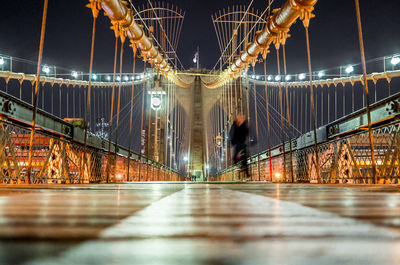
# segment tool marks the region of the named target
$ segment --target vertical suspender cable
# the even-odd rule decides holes
[[[308,66],[309,70],[310,92],[310,99],[312,116],[313,126],[314,138],[315,160],[316,171],[318,183],[322,182],[320,173],[319,156],[317,139],[316,128],[316,118],[314,100],[313,79],[312,75],[311,56],[310,51],[309,32],[308,28],[309,29],[308,25],[305,25],[306,40],[307,50]]]
[[[374,140],[371,122],[371,117],[369,101],[369,97],[368,84],[366,68],[365,54],[363,38],[361,19],[360,11],[359,0],[355,0],[356,11],[358,31],[359,40],[360,48],[360,52],[362,63],[363,68],[364,90],[367,114],[368,122],[369,139],[371,152],[372,172],[375,185],[378,181],[377,175],[375,159]]]
[[[142,88],[142,104],[141,115],[140,134],[140,142],[139,147],[140,145],[139,155],[140,153],[139,160],[139,182],[141,179],[141,168],[142,162],[141,164],[142,150],[142,144],[143,130],[144,116],[144,112],[145,94],[145,83],[143,83]],[[144,68],[143,72],[146,73],[146,67],[147,65],[145,59],[144,62]]]
[[[130,121],[129,134],[128,153],[128,161],[127,178],[128,182],[130,179],[130,173],[129,175],[130,169],[130,165],[131,149],[132,131],[133,115],[133,111],[134,91],[134,82],[132,79],[131,92],[131,97],[130,116]],[[133,63],[132,76],[134,77],[135,72],[136,52],[136,48],[134,43],[132,43],[133,53]]]
[[[257,92],[256,85],[257,84],[253,83],[254,100],[255,117],[256,134],[257,141],[258,143],[258,115],[257,98]],[[254,67],[253,66],[253,76],[255,73]],[[267,82],[267,80],[268,79],[264,78],[265,82]],[[266,73],[265,74],[266,76]]]
[[[113,115],[114,106],[115,90],[116,69],[117,60],[118,48],[118,42],[119,38],[118,35],[118,31],[115,31],[115,40],[114,59],[113,74],[112,91],[111,100],[110,117],[109,124],[108,145],[108,152],[106,176],[106,181],[108,184],[109,180],[111,167],[111,145],[112,135]]]
[[[84,135],[84,144],[83,159],[81,165],[81,182],[82,180],[84,167],[86,160],[86,153],[87,139],[88,123],[88,119],[90,107],[90,95],[91,87],[92,83],[91,78],[93,66],[94,50],[95,38],[96,28],[96,24],[99,8],[98,10],[97,2],[91,2],[92,6],[91,7],[93,15],[93,23],[92,34],[91,49],[90,60],[89,71],[88,92],[85,110],[84,127],[85,128]]]
[[[33,154],[33,143],[35,134],[36,116],[37,110],[38,92],[40,80],[40,70],[42,58],[44,42],[47,14],[48,0],[44,0],[43,14],[42,19],[41,32],[39,49],[37,69],[35,85],[35,89],[34,91],[35,95],[33,101],[33,112],[32,117],[31,130],[29,143],[28,166],[27,173],[27,177],[26,181],[28,185],[31,183],[32,156]]]
[[[121,40],[120,55],[120,60],[119,83],[118,90],[117,109],[116,125],[115,142],[115,151],[114,158],[115,156],[114,162],[115,166],[114,167],[114,176],[116,176],[117,160],[118,140],[119,119],[120,113],[120,104],[121,96],[122,78],[123,58],[124,47],[125,37],[124,32],[121,32],[120,36]]]
[[[285,136],[284,131],[285,131],[284,127],[283,110],[283,105],[282,92],[281,81],[279,81],[278,90],[279,88],[279,100],[280,106],[281,134],[282,149],[283,157],[283,177],[286,181],[286,159],[285,140]],[[280,64],[279,48],[279,44],[276,46],[277,62],[278,76],[281,77]]]
[[[270,122],[269,106],[269,102],[268,87],[267,82],[265,82],[265,87],[266,101],[267,127],[267,132],[268,148],[269,166],[269,172],[270,178],[272,181],[272,167],[271,148],[271,141]],[[267,80],[266,75],[266,59],[264,59],[264,80]]]
[[[288,86],[285,80],[285,85],[286,105],[286,109],[288,128],[289,147],[290,149],[290,181],[293,182],[294,182],[293,162],[292,147],[292,129],[290,111],[289,107],[290,105],[289,103]],[[285,48],[285,44],[283,43],[282,48],[283,54],[284,72],[285,78],[284,76],[285,79],[287,74],[286,55]]]

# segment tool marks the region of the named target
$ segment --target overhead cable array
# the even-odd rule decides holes
[[[261,52],[265,58],[266,57],[270,44],[274,42],[278,42],[282,43],[286,41],[291,26],[296,22],[298,18],[302,19],[306,24],[313,16],[312,12],[317,1],[318,0],[287,0],[280,9],[275,10],[274,14],[268,17],[266,25],[264,29],[256,34],[254,41],[249,44],[244,51],[242,51],[236,60],[214,80],[203,84],[207,87],[211,89],[220,87],[221,86],[233,78],[238,77],[244,69],[247,69],[252,62],[257,59],[258,56]]]
[[[134,18],[132,9],[128,8],[126,2],[119,0],[108,0],[100,1],[90,0],[90,6],[92,9],[98,7],[98,3],[114,25],[114,29],[121,36],[129,38],[133,49],[140,48],[144,60],[149,62],[152,66],[166,76],[177,85],[181,87],[189,87],[190,85],[179,79],[175,73],[175,69],[170,66],[167,60],[153,43],[152,38],[146,36],[142,25],[137,24]]]

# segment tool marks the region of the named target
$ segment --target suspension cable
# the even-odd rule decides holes
[[[257,25],[260,21],[264,15],[269,9],[270,11],[271,4],[272,4],[274,0],[272,2],[270,1],[268,6],[259,17],[255,24],[252,27],[246,35],[241,42],[236,48],[236,49],[231,52],[231,54],[223,64],[223,65],[232,58],[234,53],[239,49],[245,40],[246,39],[247,39],[249,35]],[[222,53],[220,57],[217,61],[213,68],[214,71],[216,68],[216,67],[221,60],[223,60],[224,55],[230,44],[233,40],[233,36],[234,38],[233,34],[229,41]],[[241,20],[238,24],[237,28],[235,29],[237,32],[242,23],[248,13],[251,6],[254,1],[255,0],[252,0],[249,4]]]
[[[266,102],[267,128],[268,149],[269,165],[269,170],[271,181],[272,179],[272,167],[271,148],[271,138],[270,123],[269,102],[268,87],[267,82],[265,82],[265,86]],[[266,78],[266,58],[264,58],[264,78]]]
[[[150,0],[148,0],[148,2],[150,5],[153,12],[155,16],[155,18],[158,22],[162,31],[164,34],[165,38],[167,41],[169,45],[174,53],[174,57],[178,60],[182,67],[184,67],[183,66],[180,60],[177,55],[175,50],[169,39],[169,37],[166,33],[164,27],[162,25],[161,20],[158,16],[154,9],[153,5]]]
[[[114,108],[115,90],[116,69],[118,51],[118,47],[119,35],[118,31],[115,31],[115,41],[114,56],[113,77],[112,89],[111,102],[110,115],[109,126],[108,145],[108,149],[107,172],[106,180],[107,184],[109,182],[109,178],[111,167],[111,145],[112,135],[113,115]]]
[[[115,140],[115,151],[114,158],[115,156],[114,165],[114,177],[116,176],[117,158],[118,138],[119,121],[120,111],[121,92],[122,82],[122,78],[123,60],[124,44],[125,42],[126,32],[122,31],[120,33],[121,44],[120,51],[120,63],[119,80],[120,78],[118,89],[117,109],[116,127]]]
[[[359,42],[360,48],[360,52],[363,69],[364,90],[364,94],[365,98],[368,123],[369,139],[371,152],[372,172],[375,185],[378,183],[378,179],[376,169],[375,153],[374,146],[374,139],[371,122],[371,118],[369,98],[369,94],[367,74],[366,67],[365,53],[364,46],[362,29],[360,9],[359,0],[355,0],[356,12],[358,31]]]
[[[286,157],[285,142],[284,125],[283,112],[283,108],[282,89],[281,83],[279,80],[278,90],[279,88],[279,96],[281,125],[281,137],[283,157],[283,176],[286,181]],[[281,77],[280,62],[280,58],[279,54],[280,48],[280,44],[278,43],[277,42],[276,46],[277,64],[278,76]]]
[[[310,91],[310,99],[311,107],[312,121],[314,136],[315,161],[316,171],[318,183],[322,183],[321,175],[320,174],[319,155],[316,128],[317,127],[316,122],[316,117],[314,101],[313,76],[312,78],[311,54],[310,51],[309,30],[309,26],[305,24],[306,44],[309,71]]]
[[[132,81],[131,91],[131,95],[130,114],[130,119],[129,134],[128,153],[128,162],[127,177],[127,181],[131,180],[130,179],[130,173],[129,175],[130,167],[131,147],[132,135],[132,131],[133,115],[133,111],[134,91],[134,82]],[[133,50],[133,67],[132,72],[133,76],[135,74],[136,52],[137,51],[136,47],[134,43],[131,43]]]
[[[291,127],[291,119],[290,112],[289,103],[288,86],[285,77],[285,88],[286,104],[286,108],[287,120],[289,129],[288,132],[289,137],[290,165],[290,180],[293,184],[294,181],[293,168],[293,164],[292,145],[292,131],[290,127]],[[287,74],[286,55],[285,46],[285,42],[283,42],[282,45],[283,59],[284,71],[284,75],[286,78]]]
[[[33,102],[33,112],[32,117],[31,130],[29,144],[28,165],[27,174],[27,178],[26,180],[27,184],[31,184],[31,178],[33,151],[33,144],[35,133],[36,120],[37,106],[38,96],[38,92],[40,77],[40,70],[43,52],[44,40],[45,36],[45,32],[47,17],[48,0],[44,0],[44,5],[43,10],[41,30],[38,60],[36,78],[35,87],[35,91],[34,89],[35,94]]]
[[[140,14],[133,4],[132,1],[133,0],[129,0],[130,5],[132,9],[133,10],[135,11],[139,18],[142,22],[144,27],[150,32],[153,39],[161,50],[166,54],[165,50],[162,47],[159,42],[151,32],[149,28],[145,22],[144,21]],[[177,66],[174,61],[173,63],[174,65],[177,70]],[[182,63],[181,66],[183,67]],[[179,58],[178,59],[179,61]]]

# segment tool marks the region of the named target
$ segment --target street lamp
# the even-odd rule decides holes
[[[352,73],[354,71],[354,67],[352,65],[348,65],[345,69],[345,72],[348,74]]]
[[[96,74],[92,74],[92,78],[93,80],[97,80],[97,75]]]
[[[319,71],[318,73],[318,77],[321,78],[325,76],[325,73],[323,71]]]
[[[301,75],[300,73],[298,77],[299,79],[300,80],[304,80],[306,78],[306,74],[305,73],[301,73]]]
[[[160,110],[162,105],[162,100],[160,96],[158,96],[152,95],[151,100],[151,108],[156,111]]]
[[[4,68],[3,68],[5,64],[5,61],[3,57],[0,57],[0,63],[1,69],[3,72]]]
[[[289,75],[288,74],[285,78],[286,81],[290,81],[291,80],[291,76]]]
[[[280,75],[278,75],[275,77],[275,81],[280,81],[281,79]]]
[[[106,76],[106,80],[109,81],[111,80],[111,77],[110,76]]]
[[[398,56],[394,56],[393,58],[392,56],[391,63],[394,67],[395,66],[399,64],[400,62],[400,57]]]
[[[42,69],[42,70],[47,76],[50,72],[50,68],[47,66],[43,66]]]
[[[72,77],[76,79],[78,78],[78,72],[74,71],[72,71],[71,74]]]
[[[269,80],[267,81],[271,81],[272,80],[272,76],[270,74],[267,79]]]
[[[128,76],[124,76],[124,80],[127,81],[129,80]]]

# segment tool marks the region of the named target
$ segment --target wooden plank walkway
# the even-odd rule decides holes
[[[357,186],[282,184],[173,184],[138,184],[86,185],[0,186],[0,264],[183,264],[187,265],[196,264],[319,264],[399,264],[400,256],[400,186]]]

